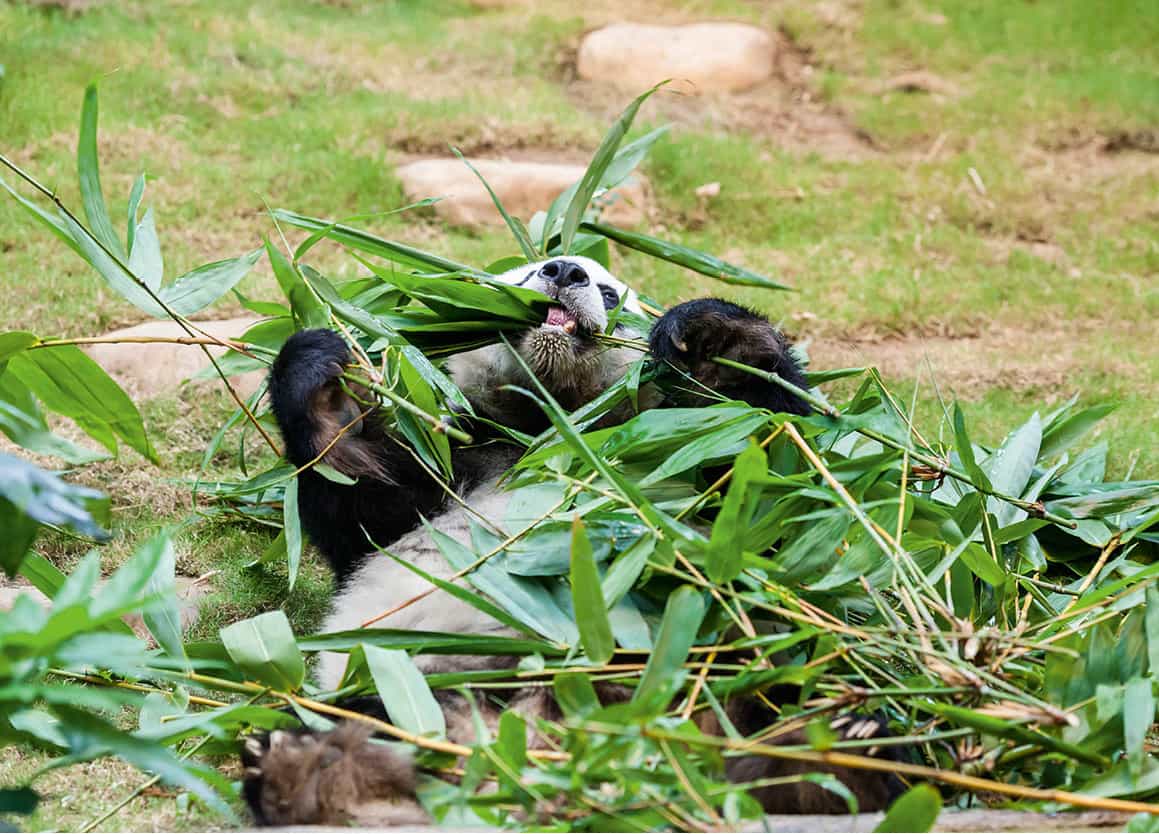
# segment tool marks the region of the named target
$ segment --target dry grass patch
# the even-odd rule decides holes
[[[1078,374],[1116,377],[1128,385],[1145,383],[1146,370],[1112,345],[1096,352],[1091,346],[1102,343],[1108,325],[1090,320],[1051,328],[1024,329],[993,326],[970,335],[909,335],[901,336],[827,335],[810,343],[809,351],[814,368],[829,368],[866,365],[877,367],[887,380],[933,379],[945,395],[971,401],[996,388],[1021,393],[1064,392],[1076,388]],[[1116,341],[1132,343],[1131,333],[1119,330]]]

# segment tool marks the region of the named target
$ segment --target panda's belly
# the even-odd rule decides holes
[[[333,600],[331,610],[322,627],[323,633],[359,629],[363,623],[388,611],[394,612],[371,627],[476,634],[515,634],[512,630],[477,609],[440,590],[387,555],[377,554],[369,557],[346,581]],[[391,553],[435,577],[446,580],[455,572],[423,526],[384,546]],[[463,497],[466,503],[485,518],[497,521],[503,520],[510,494],[488,486],[479,488]],[[470,548],[470,514],[458,504],[451,504],[445,511],[429,520],[434,528]],[[337,689],[345,669],[348,655],[334,652],[321,652],[317,668],[317,682],[326,689]],[[415,659],[422,670],[437,663],[442,669],[449,659],[429,656]],[[398,610],[393,609],[428,592],[430,593]]]

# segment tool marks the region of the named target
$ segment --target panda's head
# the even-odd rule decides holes
[[[554,397],[571,410],[595,398],[623,375],[628,365],[640,355],[637,351],[608,345],[594,338],[606,330],[610,313],[617,308],[636,314],[642,313],[637,294],[593,259],[580,256],[563,256],[515,268],[495,277],[500,282],[536,290],[548,296],[555,303],[549,307],[544,322],[511,340],[513,347]],[[503,389],[505,385],[529,386],[527,376],[506,345],[498,344],[453,357],[449,366],[456,383],[475,407],[493,420],[515,427],[532,427],[543,418],[524,396]],[[637,335],[620,324],[614,331],[619,336]]]

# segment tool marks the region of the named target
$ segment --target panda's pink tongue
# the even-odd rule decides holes
[[[553,306],[548,309],[546,324],[562,327],[570,333],[575,329],[576,323],[575,317],[571,313],[561,306]]]

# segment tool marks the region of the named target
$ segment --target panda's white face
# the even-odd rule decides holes
[[[530,328],[512,344],[532,372],[563,405],[572,410],[595,398],[623,375],[630,363],[641,355],[637,351],[600,342],[595,336],[606,330],[609,313],[622,304],[625,312],[642,314],[637,294],[593,259],[577,256],[563,256],[515,268],[495,277],[497,281],[542,292],[554,301],[542,325]],[[529,420],[542,418],[523,396],[505,389],[505,385],[528,387],[527,375],[505,345],[500,344],[457,355],[450,360],[449,367],[456,383],[476,408],[497,421],[513,427],[526,428]],[[637,335],[622,325],[617,325],[616,334],[623,337]]]
[[[617,308],[625,297],[623,309],[640,315],[641,310],[637,296],[628,286],[609,273],[601,264],[590,258],[579,256],[563,256],[514,268],[497,276],[496,280],[512,285],[525,287],[541,292],[559,303],[550,309],[544,328],[556,328],[570,335],[582,335],[601,331],[606,327],[608,313]]]

